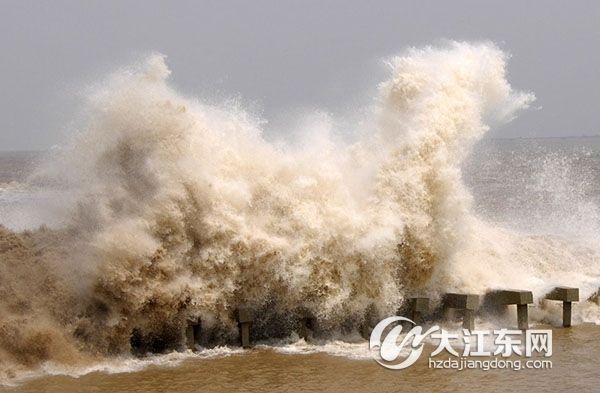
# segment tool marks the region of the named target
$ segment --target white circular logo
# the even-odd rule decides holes
[[[393,316],[384,319],[376,325],[371,334],[369,344],[369,348],[372,352],[378,350],[378,357],[374,354],[374,358],[381,366],[391,369],[403,369],[409,367],[417,361],[423,350],[423,340],[430,334],[438,330],[438,325],[434,326],[422,334],[422,327],[417,325],[411,320],[407,318],[399,316]],[[402,331],[402,326],[401,322],[407,322],[415,326],[408,332],[399,344],[397,343],[399,336]],[[409,354],[401,362],[396,363],[400,357],[402,351],[408,344]],[[393,324],[397,324],[389,330],[383,338],[382,336],[385,330]]]

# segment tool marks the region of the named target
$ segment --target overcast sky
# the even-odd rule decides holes
[[[379,59],[402,51],[405,47],[439,43],[445,39],[468,40],[492,40],[513,55],[509,65],[509,79],[514,87],[536,93],[538,110],[531,110],[509,125],[492,133],[497,137],[585,135],[600,135],[600,1],[363,1],[79,1],[46,1],[0,0],[0,150],[45,149],[63,140],[69,120],[76,116],[76,92],[87,83],[147,52],[158,51],[167,54],[173,82],[185,94],[215,99],[239,95],[271,122],[270,128],[283,124],[292,114],[317,108],[336,114],[351,110],[353,106],[366,102],[375,84],[386,75]]]

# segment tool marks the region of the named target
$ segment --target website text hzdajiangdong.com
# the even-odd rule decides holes
[[[431,369],[452,369],[460,371],[470,369],[478,369],[488,371],[488,370],[503,369],[519,370],[526,369],[551,369],[553,365],[551,360],[543,359],[531,359],[527,360],[515,359],[504,359],[500,358],[486,359],[470,359],[466,357],[454,358],[456,357],[449,357],[443,360],[437,360],[429,357],[428,366]]]
[[[424,341],[428,338],[439,340],[437,347],[429,356],[428,365],[430,369],[453,369],[457,370],[474,369],[488,370],[501,369],[517,370],[528,369],[552,369],[552,361],[547,359],[531,358],[536,355],[547,358],[552,356],[552,330],[546,329],[527,329],[526,331],[510,329],[497,329],[492,331],[463,329],[462,334],[450,332],[435,325],[424,331],[422,326],[417,325],[410,319],[400,316],[392,316],[382,320],[374,328],[369,339],[369,347],[373,352],[375,361],[384,367],[391,369],[404,369],[415,363],[423,351]],[[414,326],[400,339],[403,327],[401,323],[409,323]],[[444,351],[453,356],[442,360],[437,360],[433,358]],[[453,346],[458,343],[465,345],[460,354]],[[401,356],[403,348],[407,349],[405,356]],[[486,337],[492,346],[486,346]],[[515,360],[513,356],[522,357]]]

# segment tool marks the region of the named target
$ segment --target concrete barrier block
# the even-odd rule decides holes
[[[452,308],[459,309],[474,310],[478,308],[479,302],[479,296],[475,294],[466,294],[452,293],[448,293],[443,296],[442,303],[444,308]]]
[[[533,303],[533,296],[531,291],[523,290],[494,290],[486,293],[486,300],[489,300],[490,303],[500,305],[509,305],[513,304],[520,305],[524,305]]]
[[[549,293],[545,297],[546,299],[551,300],[571,302],[575,301],[579,301],[579,288],[563,287],[556,287]]]

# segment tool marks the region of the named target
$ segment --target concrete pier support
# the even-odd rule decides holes
[[[429,314],[429,298],[423,297],[415,297],[410,299],[410,319],[418,325],[424,321],[424,317]]]
[[[579,301],[579,288],[563,287],[556,287],[549,293],[544,297],[549,300],[562,301],[563,303],[563,327],[571,327],[572,311],[572,302],[576,302]]]
[[[297,332],[299,337],[305,340],[307,340],[313,336],[316,329],[317,324],[317,320],[312,312],[304,308],[299,308],[296,312],[299,318],[297,326]]]
[[[305,340],[305,341],[312,337],[313,335],[316,324],[316,318],[308,316],[304,316],[300,318],[298,332],[299,337]]]
[[[485,304],[495,307],[504,307],[513,304],[517,306],[517,319],[518,329],[524,330],[528,329],[528,304],[533,303],[533,296],[531,291],[521,290],[494,290],[486,294]]]
[[[467,329],[467,330],[471,331],[475,330],[475,312],[474,310],[464,309],[463,312],[463,323],[462,325],[463,329]]]
[[[528,304],[517,304],[517,325],[518,329],[523,330],[529,329],[528,328]]]
[[[239,327],[241,346],[244,348],[251,348],[250,337],[250,332],[251,326],[253,319],[253,314],[252,310],[246,307],[241,307],[236,310],[236,316],[238,321]]]
[[[196,344],[199,344],[201,336],[201,325],[200,321],[188,320],[185,333],[186,341],[186,348],[194,350]]]
[[[479,304],[479,296],[474,294],[446,293],[442,300],[442,306],[444,310],[453,309],[459,310],[462,312],[463,324],[463,329],[474,330],[474,313]]]
[[[377,308],[374,304],[372,304],[366,308],[363,320],[359,327],[359,332],[364,339],[369,339],[373,329],[379,322],[381,318],[380,314]]]
[[[566,301],[564,302],[563,303],[563,327],[571,327],[572,313],[572,302],[568,302]]]

